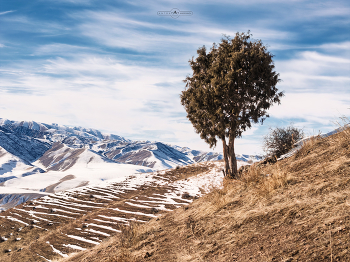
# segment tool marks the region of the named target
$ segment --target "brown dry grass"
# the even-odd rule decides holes
[[[190,205],[176,210],[144,224],[129,229],[133,233],[125,233],[126,241],[119,238],[111,238],[108,243],[80,253],[62,261],[229,261],[350,261],[350,147],[350,129],[348,128],[342,132],[326,138],[317,137],[306,142],[301,150],[293,156],[271,165],[254,164],[237,180],[224,180],[222,188],[214,190],[209,194],[195,201]]]

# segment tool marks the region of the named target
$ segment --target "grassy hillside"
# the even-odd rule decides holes
[[[254,164],[251,168],[243,172],[239,180],[225,180],[222,189],[215,189],[209,194],[194,201],[191,205],[183,207],[154,219],[143,225],[132,224],[120,234],[107,239],[101,244],[60,261],[214,261],[350,261],[350,129],[344,131],[325,138],[315,138],[305,143],[302,149],[293,156],[271,165]]]

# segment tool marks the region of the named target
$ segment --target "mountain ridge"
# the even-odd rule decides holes
[[[9,206],[7,199],[19,200],[28,199],[23,197],[23,189],[44,193],[53,193],[82,186],[96,184],[108,180],[121,179],[127,175],[136,173],[167,169],[207,161],[213,161],[222,159],[222,154],[215,152],[206,152],[155,141],[133,141],[114,134],[105,134],[96,129],[80,127],[62,126],[55,124],[48,124],[31,121],[16,121],[0,118],[0,158],[0,164],[8,167],[0,172],[0,207],[2,202]],[[254,162],[260,160],[259,156],[237,155],[237,159],[245,164],[250,160]]]
[[[110,159],[118,163],[124,163],[140,165],[160,169],[169,168],[198,162],[216,160],[222,159],[222,154],[215,152],[206,152],[155,141],[133,141],[114,134],[105,134],[96,129],[80,127],[61,126],[56,124],[48,124],[31,121],[16,121],[0,118],[0,146],[4,147],[9,152],[31,163],[39,159],[54,143],[59,142],[71,148],[88,148],[97,154]],[[237,155],[237,159],[243,161],[256,160],[260,160],[260,156]],[[26,149],[23,154],[16,144],[24,144],[23,148]]]

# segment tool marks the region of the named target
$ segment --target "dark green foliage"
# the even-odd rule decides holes
[[[219,138],[223,143],[226,174],[235,178],[237,171],[237,165],[234,152],[234,139],[241,136],[246,129],[250,128],[252,123],[262,122],[268,116],[266,111],[274,103],[279,103],[283,93],[278,91],[276,85],[279,81],[279,74],[275,73],[272,57],[260,40],[250,41],[251,33],[237,33],[233,39],[226,37],[222,39],[219,45],[213,44],[211,51],[207,53],[204,46],[197,50],[198,58],[189,60],[194,75],[185,78],[186,90],[181,93],[181,103],[185,108],[189,119],[197,132],[211,147],[215,147]],[[228,144],[225,143],[228,137]]]
[[[293,148],[294,143],[303,138],[304,134],[302,130],[292,126],[285,128],[280,128],[270,129],[270,132],[264,138],[264,150],[267,154],[269,156],[276,156],[277,158],[284,154],[285,154]]]

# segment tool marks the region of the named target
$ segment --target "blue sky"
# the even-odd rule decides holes
[[[270,108],[270,117],[262,125],[255,125],[236,141],[236,153],[262,153],[262,138],[270,128],[287,126],[292,123],[311,135],[332,130],[340,116],[350,116],[350,1],[285,1],[281,0],[253,1],[246,0],[228,1],[151,1],[39,0],[0,0],[0,117],[15,120],[32,120],[40,122],[89,127],[117,134],[130,139],[153,140],[204,150],[210,149],[199,137],[186,117],[186,113],[180,103],[179,95],[186,85],[181,81],[192,72],[187,61],[196,54],[196,50],[204,45],[209,49],[214,42],[219,43],[223,34],[234,36],[236,32],[246,32],[250,29],[254,39],[260,39],[274,55],[275,67],[282,80],[277,87],[285,93],[280,105]],[[169,11],[173,8],[193,12],[193,16],[181,16],[175,19],[169,16],[158,16],[157,11]],[[222,150],[219,143],[215,151]]]

